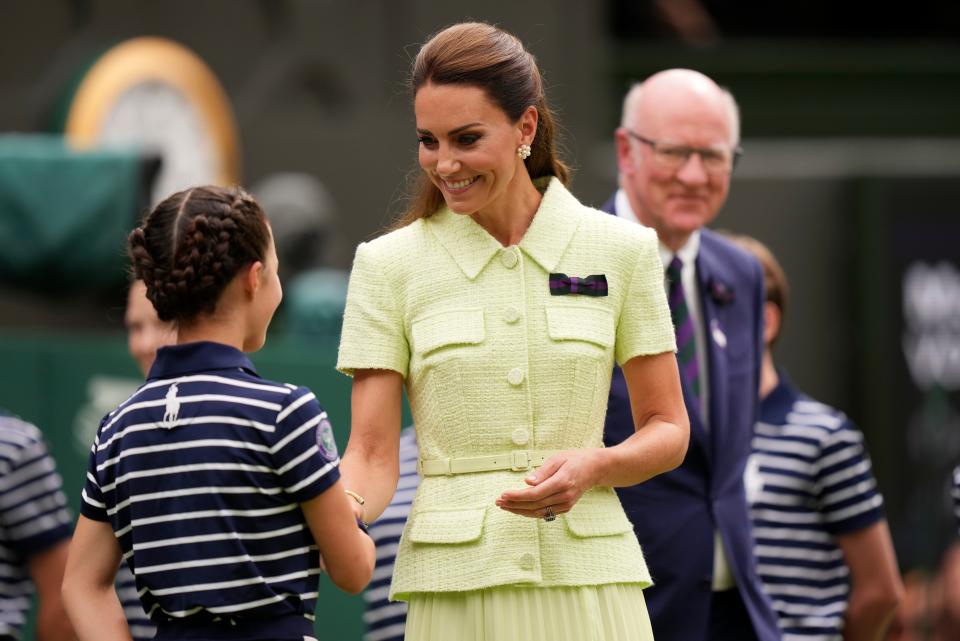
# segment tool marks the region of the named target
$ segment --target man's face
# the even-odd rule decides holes
[[[652,91],[644,94],[628,122],[635,123],[631,127],[619,129],[616,134],[621,183],[641,223],[654,228],[663,244],[675,250],[684,244],[691,233],[709,223],[716,217],[728,194],[730,179],[730,171],[710,171],[701,154],[695,153],[679,166],[671,167],[670,158],[662,152],[675,150],[677,146],[711,150],[720,154],[731,154],[735,145],[732,136],[729,106],[719,93],[716,97],[676,92]],[[630,131],[657,144],[644,142],[630,135]]]

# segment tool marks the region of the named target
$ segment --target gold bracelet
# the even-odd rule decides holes
[[[360,521],[365,525],[367,525],[365,515],[365,500],[362,496],[355,492],[346,488],[344,492],[361,506],[361,514]]]
[[[346,489],[343,491],[349,496],[355,500],[360,506],[365,506],[365,500],[362,496],[352,490]]]

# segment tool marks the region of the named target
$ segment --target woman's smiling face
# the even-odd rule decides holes
[[[529,107],[518,122],[511,122],[505,113],[480,88],[466,85],[426,83],[417,91],[414,103],[419,149],[419,164],[433,183],[441,192],[449,208],[456,213],[473,214],[490,206],[504,197],[518,171],[525,171],[517,154],[518,145],[531,142],[536,129],[537,116],[535,108]]]

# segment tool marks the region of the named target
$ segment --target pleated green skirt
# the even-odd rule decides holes
[[[468,592],[434,593],[415,593],[410,595],[404,641],[651,641],[653,636],[642,590],[638,584],[609,584],[597,586],[536,588],[530,587],[504,586]]]

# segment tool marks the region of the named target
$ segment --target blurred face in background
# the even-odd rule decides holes
[[[655,229],[662,243],[673,250],[679,249],[694,231],[708,224],[716,217],[728,194],[736,136],[732,103],[720,88],[702,74],[686,70],[673,70],[655,75],[642,86],[639,98],[631,103],[622,126],[616,136],[621,183],[640,222]]]
[[[128,350],[145,377],[149,372],[159,347],[175,343],[177,335],[172,323],[160,321],[152,304],[146,296],[146,288],[143,281],[135,280],[129,290],[126,310],[124,320],[128,337]]]

